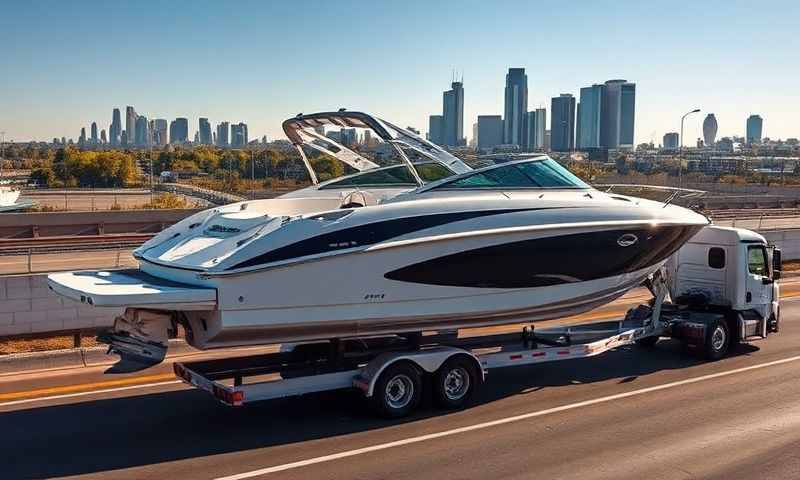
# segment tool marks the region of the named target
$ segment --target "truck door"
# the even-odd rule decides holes
[[[771,309],[771,294],[773,287],[769,270],[768,257],[766,247],[762,245],[747,245],[747,268],[745,284],[746,290],[746,305],[750,308],[759,312],[763,317],[768,317]]]

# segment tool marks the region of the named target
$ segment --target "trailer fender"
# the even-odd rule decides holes
[[[438,347],[414,352],[389,352],[380,355],[368,363],[361,371],[354,380],[354,385],[363,391],[366,397],[371,397],[376,383],[382,372],[395,363],[405,361],[410,362],[426,373],[434,373],[450,358],[457,355],[462,355],[473,360],[476,368],[480,373],[482,382],[485,378],[485,372],[478,358],[472,353],[466,350],[453,347]]]

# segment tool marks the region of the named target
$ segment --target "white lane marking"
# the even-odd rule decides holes
[[[0,407],[16,405],[37,402],[69,398],[91,395],[123,391],[137,389],[183,383],[181,380],[171,380],[173,381],[168,381],[120,387],[74,393],[24,399],[11,401],[0,403]]]
[[[800,355],[765,363],[707,375],[627,392],[561,406],[548,409],[499,419],[482,423],[394,441],[342,452],[274,466],[219,478],[215,480],[241,480],[321,463],[387,449],[484,429],[496,426],[598,404],[681,386],[764,368],[800,360]]]

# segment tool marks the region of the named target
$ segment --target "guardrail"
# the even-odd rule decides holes
[[[179,194],[192,197],[200,198],[216,205],[224,205],[237,202],[244,201],[246,198],[237,195],[208,189],[186,184],[168,183],[155,184],[153,190]]]

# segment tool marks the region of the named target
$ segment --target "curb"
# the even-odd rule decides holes
[[[16,374],[33,371],[111,365],[118,361],[118,355],[106,355],[107,347],[96,347],[13,354],[0,356],[0,375]],[[167,358],[201,353],[201,351],[189,346],[183,339],[174,339],[169,341]]]

